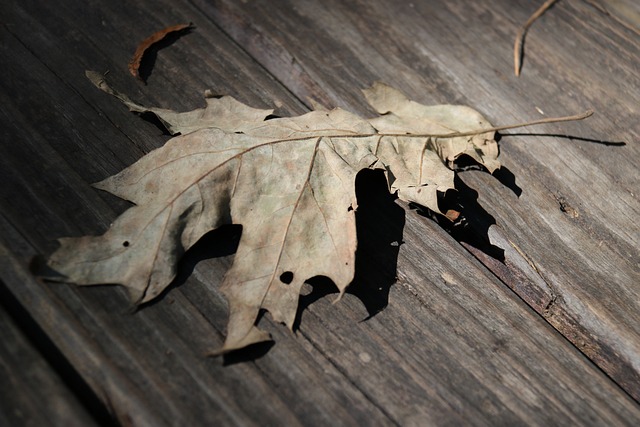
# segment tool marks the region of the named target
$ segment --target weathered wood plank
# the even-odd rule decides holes
[[[386,197],[372,198],[359,213],[359,230],[370,238],[361,240],[359,287],[370,294],[382,288],[371,307],[384,305],[389,290],[389,306],[365,323],[366,311],[353,295],[332,306],[329,298],[320,298],[303,312],[300,331],[294,336],[265,316],[260,323],[273,333],[278,343],[255,361],[224,365],[203,356],[222,342],[227,307],[217,288],[230,261],[236,229],[218,234],[232,243],[214,241],[188,255],[184,273],[194,272],[157,302],[134,313],[128,312],[124,292],[112,287],[78,288],[63,285],[51,286],[35,281],[26,267],[34,255],[52,250],[56,236],[101,232],[126,205],[88,187],[88,183],[104,178],[164,142],[156,128],[127,113],[118,102],[93,88],[82,77],[85,68],[111,69],[113,84],[140,100],[175,108],[194,107],[201,91],[209,87],[260,107],[280,103],[280,113],[297,113],[305,110],[289,89],[306,102],[306,94],[324,102],[350,106],[358,112],[366,109],[357,89],[376,78],[379,58],[369,63],[366,39],[352,40],[342,35],[339,41],[348,47],[326,72],[317,71],[327,65],[314,56],[287,62],[274,75],[287,86],[283,87],[208,20],[211,10],[174,2],[138,3],[92,1],[52,5],[27,2],[1,14],[7,25],[2,33],[0,90],[3,155],[0,159],[1,198],[0,242],[2,280],[119,421],[136,425],[369,424],[562,424],[634,424],[640,417],[639,407],[611,381],[528,308],[438,226],[409,212],[403,236],[404,213]],[[193,21],[199,29],[160,53],[147,89],[127,76],[126,63],[137,41],[165,25]],[[324,6],[317,6],[322,13],[307,21],[292,21],[286,31],[303,40],[286,47],[325,45],[326,53],[336,54],[327,31],[342,26],[355,36],[371,17],[360,16],[359,26],[345,24],[340,7],[328,14]],[[282,54],[282,30],[260,35],[269,45],[264,55],[252,54],[260,61]],[[433,86],[434,100],[451,97],[465,102],[462,90],[442,77],[441,86]],[[363,49],[361,65],[349,64],[358,45]],[[242,12],[250,24],[261,8]],[[412,64],[406,58],[396,64],[408,73]],[[408,75],[404,88],[418,86],[414,75]],[[403,87],[400,76],[388,82]],[[400,249],[390,243],[405,239]],[[319,294],[312,294],[302,300],[313,301]],[[219,258],[199,261],[208,254]]]
[[[640,299],[638,261],[639,234],[636,222],[640,207],[635,189],[639,187],[637,168],[638,108],[640,104],[638,65],[639,35],[583,2],[560,2],[538,23],[527,39],[527,51],[522,78],[512,77],[511,50],[513,36],[531,12],[525,2],[466,2],[392,4],[385,1],[350,4],[339,2],[297,2],[277,8],[258,2],[249,6],[220,0],[214,7],[199,3],[227,32],[302,98],[314,99],[363,111],[357,90],[379,79],[407,91],[418,101],[440,103],[453,102],[476,106],[496,123],[509,123],[537,117],[536,108],[548,115],[562,115],[594,107],[597,116],[587,122],[522,131],[529,136],[522,142],[512,137],[502,139],[502,160],[515,174],[523,193],[519,199],[484,174],[463,173],[464,181],[480,190],[480,202],[495,218],[500,227],[490,232],[503,246],[509,273],[498,275],[526,301],[633,395],[640,400]],[[489,257],[474,251],[492,269],[500,268]],[[308,44],[306,34],[314,34],[314,43]],[[556,134],[575,136],[566,140]],[[607,143],[626,141],[624,146]]]
[[[0,384],[0,426],[39,426],[48,425],[89,426],[97,425],[75,395],[67,387],[63,381],[19,328],[2,305],[0,308],[0,373],[2,377]],[[5,292],[2,291],[3,303],[7,302]]]
[[[610,16],[621,23],[621,25],[627,26],[631,29],[637,32],[640,32],[640,5],[637,1],[631,0],[585,0],[589,3],[596,7],[604,13]]]
[[[56,8],[40,16],[51,28],[41,28],[39,33],[5,34],[8,41],[3,57],[5,115],[8,124],[3,141],[30,141],[5,150],[11,155],[3,158],[3,178],[8,184],[2,192],[3,216],[13,224],[4,223],[2,236],[12,253],[3,251],[3,273],[16,296],[42,325],[57,325],[49,333],[118,419],[138,425],[189,424],[240,425],[285,422],[292,425],[299,423],[293,413],[273,389],[293,377],[297,386],[286,389],[295,403],[296,414],[309,423],[320,424],[329,417],[339,416],[344,423],[359,424],[355,420],[373,419],[386,424],[389,420],[338,372],[330,382],[324,378],[334,370],[323,361],[311,362],[302,348],[288,355],[298,362],[275,359],[274,381],[264,377],[262,370],[250,364],[223,367],[218,359],[205,359],[206,352],[220,345],[226,317],[226,305],[219,296],[214,302],[219,321],[213,325],[188,303],[161,305],[160,315],[154,316],[154,305],[136,316],[128,315],[123,294],[110,289],[98,289],[80,292],[72,288],[45,286],[27,278],[26,266],[36,251],[25,241],[21,250],[17,248],[24,236],[44,253],[54,246],[50,240],[57,235],[86,233],[105,228],[115,216],[114,210],[124,206],[107,197],[110,207],[86,184],[97,179],[92,173],[112,173],[93,169],[91,158],[112,160],[116,151],[135,155],[140,123],[122,110],[122,106],[97,91],[82,77],[86,64],[74,63],[75,77],[66,80],[47,70],[47,66],[64,73],[74,74],[58,55],[51,55],[43,38],[73,17]],[[261,93],[271,101],[280,97],[287,102],[281,112],[296,108],[296,101],[248,58],[228,43],[216,28],[200,29],[212,38],[200,42],[195,50],[207,50],[210,55],[204,62],[216,61],[231,54],[222,67],[209,64],[210,68],[226,74],[220,81],[230,82],[224,92],[232,92],[233,83],[245,87],[239,98],[248,97],[255,106]],[[128,118],[130,127],[108,129],[110,138],[101,144],[83,145],[73,134],[81,128],[86,135],[102,132],[105,120],[81,95],[100,94],[108,112],[119,111]],[[99,44],[101,35],[90,31],[99,23],[87,21],[78,48],[84,50]],[[42,135],[43,129],[31,126],[22,114],[37,108],[50,131]],[[90,220],[74,214],[74,202],[96,205],[99,212]],[[150,21],[148,30],[141,29],[139,36],[123,35],[121,40],[111,42],[114,53],[129,38],[138,39],[158,26]],[[163,143],[153,125],[146,126],[146,142]],[[40,99],[22,96],[18,90],[39,85]],[[189,79],[195,100],[206,86],[196,89],[198,79],[195,74]],[[46,110],[38,101],[46,106],[61,103],[66,117],[59,117],[57,109]],[[82,120],[86,110],[91,112],[98,128]],[[31,166],[50,171],[44,180]],[[74,201],[64,192],[79,188]],[[118,20],[123,10],[116,7],[112,20]],[[125,20],[123,28],[136,29],[131,20]],[[86,337],[88,333],[102,338],[95,342]],[[71,154],[64,160],[56,151]],[[310,389],[307,385],[310,380],[319,386]],[[69,309],[79,311],[73,315],[63,313]],[[119,164],[123,167],[129,160],[125,157]],[[131,144],[129,151],[118,144]],[[176,318],[186,323],[166,322]],[[66,120],[76,123],[76,127],[70,127]],[[59,308],[58,296],[65,301]],[[10,60],[17,54],[21,61]],[[56,78],[67,83],[57,85]],[[315,400],[323,403],[316,409]],[[20,136],[22,128],[29,134]],[[73,156],[86,156],[81,161]]]

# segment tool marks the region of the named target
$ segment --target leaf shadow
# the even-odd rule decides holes
[[[252,344],[246,347],[228,352],[222,355],[222,366],[229,366],[241,363],[258,360],[267,354],[271,348],[275,345],[275,341],[264,341]],[[258,323],[260,318],[264,315],[265,311],[261,310],[260,314],[256,323]]]
[[[454,180],[455,190],[447,191],[439,201],[439,209],[445,213],[449,208],[461,213],[456,221],[452,221],[421,206],[410,204],[419,214],[431,218],[453,237],[456,241],[470,245],[497,260],[504,263],[504,250],[490,243],[488,232],[490,226],[496,224],[495,220],[478,202],[478,192],[466,185],[457,173]],[[514,136],[529,136],[560,138],[609,146],[626,146],[625,142],[608,141],[581,137],[565,134],[539,133],[510,133],[496,135],[496,142],[505,137]],[[520,198],[523,190],[517,185],[515,176],[507,167],[503,166],[491,175]],[[462,156],[456,160],[456,170],[478,169],[489,172],[469,157]]]
[[[396,203],[396,195],[389,193],[386,179],[382,171],[365,169],[356,176],[356,195],[358,202],[356,213],[356,224],[358,244],[355,263],[355,276],[346,293],[356,296],[362,303],[368,315],[361,320],[366,322],[388,306],[390,290],[397,280],[397,263],[405,222],[406,210]],[[488,229],[496,221],[478,202],[478,193],[469,187],[456,175],[454,187],[458,190],[445,192],[439,201],[441,210],[454,209],[461,213],[459,219],[454,222],[419,205],[410,204],[411,208],[421,215],[432,219],[461,243],[467,243],[500,261],[504,262],[504,252],[489,242]],[[236,252],[242,233],[242,225],[226,225],[208,233],[183,255],[178,268],[178,274],[170,286],[164,290],[161,296],[147,304],[161,300],[172,289],[186,282],[198,263],[203,260],[231,255]],[[322,275],[307,280],[309,292],[301,294],[293,330],[298,330],[305,311],[311,304],[329,295],[337,294],[338,290],[332,280]],[[231,352],[224,355],[222,364],[229,365],[256,360],[267,354],[274,342],[264,342]],[[517,194],[522,191],[515,183],[515,177],[510,171],[504,170],[501,181]]]
[[[522,190],[516,183],[516,178],[514,174],[510,170],[503,165],[501,168],[495,171],[492,175],[503,185],[508,188],[518,197],[522,194]]]
[[[440,197],[438,202],[440,211],[446,212],[451,209],[460,213],[457,219],[453,221],[422,206],[414,204],[409,204],[418,214],[433,220],[459,243],[465,243],[476,248],[500,262],[505,262],[504,250],[492,244],[489,238],[489,228],[496,223],[495,218],[484,209],[478,202],[478,192],[466,185],[456,173],[454,180],[456,190],[449,190]],[[513,176],[513,185],[518,190],[512,189],[518,196],[522,191],[515,183],[515,178],[509,170],[504,174],[508,177],[505,184],[508,188]]]
[[[516,183],[516,177],[509,169],[504,166],[499,169],[495,170],[492,176],[498,180],[503,185],[511,190],[518,197],[522,194],[522,190]],[[473,170],[478,170],[488,172],[484,167],[476,162],[472,157],[465,155],[461,155],[456,161],[456,171]],[[455,182],[455,187],[462,198],[468,197],[477,199],[477,192],[475,195],[469,192],[470,188],[465,186],[459,188],[458,184],[463,181],[459,180]],[[444,212],[447,210],[441,207],[441,211]]]
[[[196,242],[183,256],[178,267],[178,273],[172,284],[178,286],[184,283],[193,272],[196,266],[199,262],[207,259],[223,257],[235,254],[239,244],[242,233],[242,226],[238,224],[228,224],[222,226],[207,233]]]
[[[540,137],[545,137],[554,138],[567,139],[571,141],[576,141],[593,143],[608,146],[617,146],[621,147],[627,145],[627,143],[623,141],[609,141],[598,139],[581,137],[565,134],[539,133],[506,133],[501,135],[504,137],[533,137],[531,136]]]
[[[387,306],[390,288],[396,281],[397,262],[405,220],[405,210],[395,203],[396,196],[389,193],[386,179],[382,171],[364,169],[356,177],[356,194],[358,205],[356,212],[356,222],[358,246],[356,251],[354,280],[347,289],[346,293],[356,296],[363,304],[368,314],[364,321],[374,316]],[[298,328],[303,311],[316,301],[328,295],[338,292],[332,281],[327,277],[319,276],[306,281],[313,288],[307,295],[301,295],[294,329]]]
[[[207,233],[203,236],[188,250],[182,255],[178,264],[176,277],[157,297],[148,302],[133,306],[130,311],[135,312],[146,306],[151,306],[162,301],[167,294],[176,287],[183,285],[192,274],[197,264],[204,260],[232,255],[236,252],[239,244],[242,231],[242,226],[237,224],[229,224],[222,226]]]

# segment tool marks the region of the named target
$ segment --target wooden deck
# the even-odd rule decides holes
[[[83,425],[187,426],[258,425],[640,425],[640,9],[636,1],[561,0],[528,31],[522,77],[513,76],[512,37],[542,1],[272,1],[67,0],[58,3],[28,0],[0,7],[0,113],[1,133],[0,180],[0,426]],[[133,312],[121,287],[80,287],[40,282],[28,267],[35,257],[53,252],[58,237],[102,233],[128,204],[89,186],[130,164],[168,139],[155,125],[128,112],[119,102],[96,89],[84,76],[85,69],[108,71],[111,84],[141,103],[183,110],[201,106],[204,89],[233,96],[254,107],[275,107],[278,115],[301,114],[317,103],[371,116],[360,90],[381,80],[425,104],[460,103],[477,109],[495,125],[595,110],[588,121],[505,132],[500,142],[503,170],[498,178],[477,171],[460,172],[466,228],[449,230],[416,210],[393,201],[377,174],[364,175],[359,186],[358,230],[360,241],[356,282],[340,303],[333,305],[332,287],[316,279],[312,293],[302,296],[298,331],[294,334],[265,315],[259,324],[272,333],[275,343],[218,359],[204,356],[223,342],[228,307],[218,289],[241,233],[235,226],[218,230],[186,255],[177,283],[157,301]],[[147,86],[129,76],[126,66],[139,41],[163,27],[191,21],[198,28],[158,50],[148,67]]]

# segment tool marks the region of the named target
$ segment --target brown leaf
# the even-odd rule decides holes
[[[378,83],[364,92],[368,101],[382,116],[367,120],[341,109],[313,111],[298,117],[265,120],[271,111],[251,108],[230,97],[208,98],[206,108],[184,113],[140,106],[108,87],[101,75],[88,71],[87,76],[103,90],[119,98],[134,111],[152,111],[174,132],[183,132],[121,172],[94,186],[136,204],[120,216],[104,235],[60,239],[61,247],[49,258],[48,265],[63,276],[62,280],[83,285],[115,283],[126,286],[134,303],[147,302],[161,293],[174,279],[179,257],[205,234],[223,224],[243,224],[242,237],[232,265],[221,286],[229,302],[230,316],[226,340],[221,353],[269,339],[269,335],[255,326],[260,309],[269,311],[274,320],[293,326],[302,284],[316,275],[331,278],[342,294],[353,279],[356,244],[355,212],[357,208],[354,177],[361,169],[382,169],[386,175],[390,190],[406,201],[418,203],[438,213],[437,193],[454,188],[453,163],[462,155],[469,156],[492,172],[499,167],[495,128],[477,112],[468,107],[451,105],[425,106],[409,100],[397,90]]]
[[[156,43],[164,39],[169,34],[193,28],[192,22],[187,24],[180,24],[168,27],[156,32],[141,42],[138,46],[133,56],[128,65],[128,69],[133,76],[141,80],[142,79],[139,73],[139,69],[143,58],[149,48]]]

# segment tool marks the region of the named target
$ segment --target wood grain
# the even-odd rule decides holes
[[[490,8],[477,2],[464,9],[453,3],[439,8],[426,3],[392,7],[384,1],[355,5],[310,2],[269,10],[255,3],[249,8],[233,2],[220,2],[208,10],[226,31],[282,80],[291,74],[284,62],[274,63],[274,58],[294,57],[297,67],[314,76],[315,87],[307,86],[304,78],[289,85],[300,98],[356,99],[358,88],[379,79],[417,95],[418,102],[459,102],[478,107],[496,123],[508,123],[535,116],[537,108],[550,115],[581,111],[586,105],[598,112],[592,121],[561,126],[544,126],[520,132],[529,135],[521,142],[506,136],[502,147],[503,163],[515,173],[523,194],[518,200],[489,178],[478,174],[463,174],[463,180],[480,192],[479,200],[500,225],[491,233],[501,240],[508,266],[512,266],[511,279],[501,276],[519,295],[633,395],[640,400],[640,299],[638,259],[639,230],[635,220],[640,208],[634,189],[639,187],[637,165],[638,112],[640,81],[637,74],[638,34],[614,23],[591,6],[578,2],[556,5],[537,41],[532,33],[527,66],[521,81],[508,74],[504,43],[528,17],[524,11],[510,7],[511,2],[495,3]],[[284,52],[264,54],[266,38]],[[563,213],[559,200],[569,200],[573,214]],[[311,45],[305,43],[304,33],[313,31],[317,42]],[[447,31],[451,22],[458,23],[465,31]],[[599,56],[604,66],[594,67],[590,57]],[[339,77],[330,68],[339,65]]]
[[[94,426],[98,424],[92,418],[57,372],[51,366],[7,312],[4,307],[0,307],[0,342],[0,370],[3,380],[0,384],[0,425],[7,426],[78,425]],[[9,302],[3,291],[3,302]]]
[[[561,2],[530,32],[522,77],[511,78],[511,37],[529,13],[526,2],[461,2],[400,4],[389,2],[175,2],[71,1],[58,4],[26,1],[1,11],[0,74],[0,145],[0,277],[7,290],[112,416],[122,425],[443,425],[548,424],[635,425],[640,419],[640,408],[634,400],[638,367],[638,241],[637,158],[637,35],[585,2]],[[168,139],[154,124],[137,117],[84,80],[84,69],[110,70],[109,82],[138,101],[182,110],[202,105],[202,91],[230,94],[255,107],[275,106],[279,115],[300,114],[314,101],[371,115],[359,90],[379,79],[426,103],[462,103],[478,108],[496,125],[538,117],[537,106],[551,117],[593,107],[598,115],[585,124],[535,128],[525,133],[568,134],[586,139],[536,135],[503,137],[501,155],[523,192],[519,198],[484,173],[464,172],[461,179],[478,191],[478,201],[496,221],[489,235],[505,251],[505,264],[457,240],[431,220],[385,196],[378,176],[363,177],[360,187],[358,272],[351,293],[334,305],[329,284],[316,279],[303,296],[299,330],[294,335],[265,315],[260,324],[272,333],[277,343],[222,360],[204,356],[222,343],[228,307],[218,289],[240,237],[239,228],[220,229],[187,254],[175,286],[154,303],[132,312],[121,288],[43,284],[34,278],[28,267],[34,257],[52,252],[56,237],[100,233],[129,205],[88,186],[138,159]],[[159,53],[146,87],[128,76],[126,64],[139,40],[173,22],[194,22],[197,29]],[[32,383],[17,390],[17,399],[28,403]],[[29,363],[2,356],[17,373]],[[587,140],[627,141],[622,147]],[[481,233],[483,224],[470,221],[471,229]],[[60,396],[71,407],[77,398]]]

